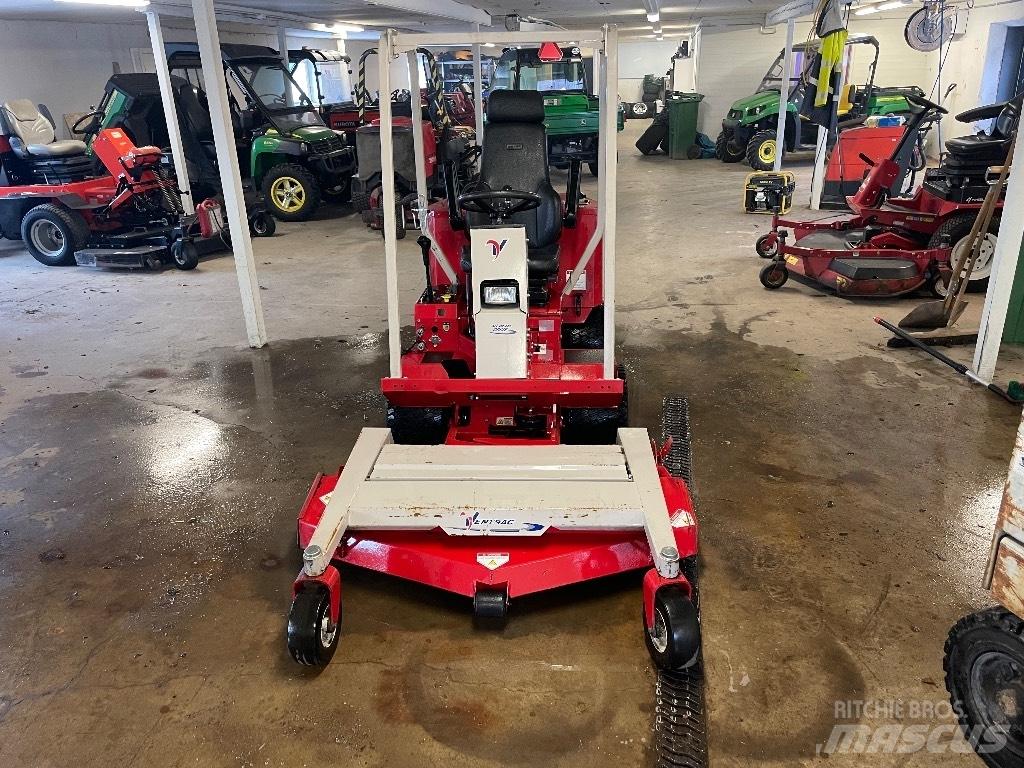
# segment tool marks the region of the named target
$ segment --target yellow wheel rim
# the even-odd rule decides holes
[[[293,177],[283,176],[274,181],[270,188],[271,198],[278,209],[288,213],[293,213],[302,208],[306,199],[305,189],[299,181]]]
[[[758,156],[761,161],[765,163],[774,163],[776,152],[776,141],[774,139],[763,142],[758,149]]]

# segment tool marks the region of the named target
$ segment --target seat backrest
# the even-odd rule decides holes
[[[480,189],[500,190],[505,188],[536,193],[543,198],[538,208],[517,214],[511,218],[511,222],[525,226],[529,249],[543,248],[556,243],[562,230],[561,199],[550,183],[544,115],[543,94],[535,91],[496,90],[490,94],[487,109],[487,124],[481,156]],[[487,224],[486,218],[478,214],[471,217],[470,224]]]
[[[172,78],[174,86],[177,107],[180,121],[195,138],[198,142],[213,141],[212,124],[205,95],[195,86],[184,79]]]
[[[54,142],[55,135],[53,126],[40,112],[35,104],[30,99],[15,99],[2,104],[3,121],[12,138],[20,139],[23,144],[46,145]]]
[[[1015,101],[1011,101],[1003,108],[995,119],[991,133],[993,138],[1005,139],[1010,137],[1018,121],[1020,108],[1019,103]]]

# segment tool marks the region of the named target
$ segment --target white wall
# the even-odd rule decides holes
[[[619,80],[618,91],[620,99],[627,102],[639,101],[641,97],[643,76],[650,73],[656,76],[665,76],[670,67],[672,55],[678,50],[679,40],[624,41],[619,44]]]
[[[952,114],[942,122],[943,139],[974,132],[982,126],[965,125],[953,119],[953,115],[971,108],[995,101],[1007,25],[1024,25],[1024,1],[1003,2],[980,0],[970,12],[963,37],[955,38],[951,43],[942,74],[942,90],[952,83],[957,85],[945,105]],[[939,53],[928,54],[934,77],[938,70]]]
[[[0,100],[28,98],[49,108],[55,119],[58,136],[66,136],[62,116],[67,113],[86,111],[101,100],[104,84],[114,71],[136,72],[132,49],[149,50],[150,45],[144,17],[140,15],[138,21],[118,24],[101,24],[0,20]],[[221,32],[222,42],[261,44],[277,48],[277,35],[244,33],[236,30]],[[165,23],[164,35],[167,42],[195,41],[194,30],[171,27]],[[289,46],[323,47],[334,42],[323,38],[289,37]]]
[[[762,34],[757,27],[706,27],[702,33],[697,90],[705,95],[700,108],[699,129],[714,139],[720,131],[721,121],[734,101],[753,92],[771,63],[785,44],[785,26],[779,25],[774,34]],[[878,38],[881,48],[876,83],[883,86],[918,85],[929,91],[934,75],[930,55],[912,51],[904,40],[904,28],[908,13],[890,16],[885,14],[851,18],[850,33],[870,34]],[[864,83],[871,56],[867,46],[856,46],[852,77]],[[811,21],[799,21],[795,26],[795,42],[806,41],[811,29]]]

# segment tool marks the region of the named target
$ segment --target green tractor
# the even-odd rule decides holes
[[[578,160],[587,164],[592,175],[598,176],[599,99],[591,94],[588,77],[588,68],[579,48],[574,47],[563,51],[561,61],[541,61],[539,48],[510,48],[505,50],[497,62],[492,82],[492,90],[531,90],[544,92],[545,124],[548,140],[548,162],[555,167],[567,167],[570,160]],[[623,130],[624,116],[620,105],[618,112],[618,130]]]
[[[735,101],[722,123],[722,130],[716,141],[716,156],[724,162],[733,163],[746,160],[753,169],[765,171],[773,169],[777,151],[776,142],[780,88],[784,81],[789,91],[784,138],[786,152],[812,150],[816,145],[819,126],[799,114],[807,88],[807,70],[814,60],[820,40],[793,45],[793,66],[790,74],[784,73],[784,51],[780,51],[754,94]],[[923,91],[916,86],[882,88],[874,84],[880,49],[877,39],[868,35],[849,35],[846,46],[869,45],[874,49],[867,84],[856,85],[846,80],[838,110],[841,123],[854,124],[869,116],[910,114],[911,109],[906,97],[907,92],[923,96]],[[852,62],[852,50],[847,61]],[[793,77],[792,72],[802,73]]]
[[[241,171],[262,193],[269,211],[277,218],[288,221],[309,220],[324,197],[344,202],[350,199],[352,179],[356,165],[354,150],[347,144],[344,134],[326,126],[315,105],[295,80],[276,51],[268,47],[238,44],[225,44],[220,47],[227,81],[232,120]],[[203,87],[198,47],[195,43],[171,43],[166,46],[170,70],[199,88]]]

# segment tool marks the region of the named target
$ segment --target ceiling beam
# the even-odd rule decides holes
[[[490,26],[492,22],[489,13],[456,0],[366,0],[366,5],[375,6],[417,14],[454,20],[484,26]]]
[[[774,26],[780,23],[784,23],[790,19],[795,19],[807,16],[813,13],[817,5],[816,0],[792,0],[768,12],[765,16],[763,24],[766,27]]]

